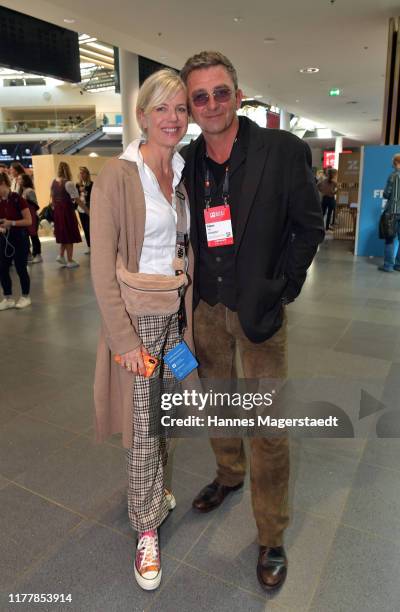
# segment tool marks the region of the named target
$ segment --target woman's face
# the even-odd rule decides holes
[[[188,111],[186,94],[184,90],[180,90],[175,96],[170,98],[152,110],[146,115],[142,114],[141,118],[143,126],[147,131],[147,141],[162,147],[175,147],[186,133],[188,124]]]
[[[396,159],[394,163],[394,166],[395,170],[400,170],[400,159]]]
[[[17,172],[11,165],[9,169],[9,173],[11,177],[11,178],[15,178],[17,176]]]
[[[1,183],[0,186],[0,197],[2,198],[6,198],[8,195],[10,190],[6,183]]]
[[[79,174],[80,181],[85,182],[88,180],[88,175],[86,170],[81,170]]]

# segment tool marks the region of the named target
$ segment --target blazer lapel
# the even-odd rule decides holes
[[[127,209],[126,212],[126,219],[128,226],[128,232],[132,231],[133,235],[130,239],[128,236],[128,255],[134,243],[136,250],[135,256],[138,266],[140,260],[145,230],[146,211],[145,198],[143,189],[139,174],[138,168],[136,163],[125,160],[121,160],[124,164],[125,200]],[[131,269],[131,257],[128,256],[127,268],[131,271],[136,271]]]
[[[198,251],[198,238],[197,225],[196,202],[195,170],[196,156],[201,137],[200,137],[190,144],[187,150],[185,158],[184,178],[183,182],[187,191],[189,197],[190,215],[191,219],[190,224],[190,239],[194,253],[197,257]]]
[[[235,253],[238,253],[249,214],[255,198],[258,187],[269,153],[269,146],[261,136],[261,131],[258,127],[252,125],[249,136],[249,142],[244,176],[237,218],[236,229],[234,240],[235,244]]]

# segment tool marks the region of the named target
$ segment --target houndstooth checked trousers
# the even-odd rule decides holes
[[[128,490],[128,512],[131,527],[138,532],[157,528],[167,516],[168,510],[164,493],[164,472],[168,456],[167,441],[165,437],[150,435],[156,428],[160,413],[160,393],[162,388],[155,379],[158,378],[171,383],[175,380],[167,365],[161,362],[150,379],[136,375],[133,391],[133,427],[132,446],[127,452]],[[170,316],[138,316],[138,334],[151,355],[161,358],[182,340],[179,333],[178,314]]]

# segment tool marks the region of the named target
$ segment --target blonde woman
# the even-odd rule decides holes
[[[60,250],[56,260],[62,266],[70,269],[79,267],[79,264],[73,260],[73,244],[82,242],[75,212],[75,206],[79,199],[79,194],[72,180],[71,170],[66,162],[60,162],[58,167],[57,176],[53,181],[51,187],[51,202],[54,209],[54,230],[57,244],[60,244]]]
[[[91,201],[91,261],[93,282],[102,317],[102,330],[98,349],[95,382],[96,425],[97,439],[101,441],[114,432],[123,431],[123,445],[128,448],[128,511],[131,527],[137,534],[134,574],[139,585],[147,591],[157,588],[161,580],[161,561],[157,530],[175,503],[172,495],[165,488],[166,440],[151,434],[150,382],[153,378],[172,379],[172,374],[162,360],[164,355],[181,341],[183,333],[179,318],[185,305],[188,322],[184,337],[191,347],[191,293],[188,289],[184,298],[172,314],[164,315],[160,296],[148,300],[146,314],[137,316],[128,307],[118,275],[123,272],[126,278],[153,278],[176,279],[179,272],[186,272],[177,268],[178,238],[178,224],[185,234],[184,245],[187,251],[189,211],[181,178],[184,162],[175,148],[187,130],[188,117],[186,88],[178,75],[172,70],[161,70],[148,78],[139,91],[136,113],[144,137],[131,142],[119,159],[113,159],[106,163],[94,184]],[[149,354],[157,357],[161,362],[150,379],[146,377],[145,361]],[[189,255],[188,277],[191,273],[192,259]]]

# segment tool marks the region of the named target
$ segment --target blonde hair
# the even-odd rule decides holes
[[[177,94],[181,89],[186,95],[186,87],[180,76],[174,70],[165,68],[154,73],[145,80],[139,90],[136,108],[136,116],[143,133],[146,131],[142,124],[142,120],[141,114],[145,115],[149,113],[156,107]]]
[[[60,162],[58,167],[57,176],[67,181],[72,181],[72,176],[70,168],[67,162]]]

